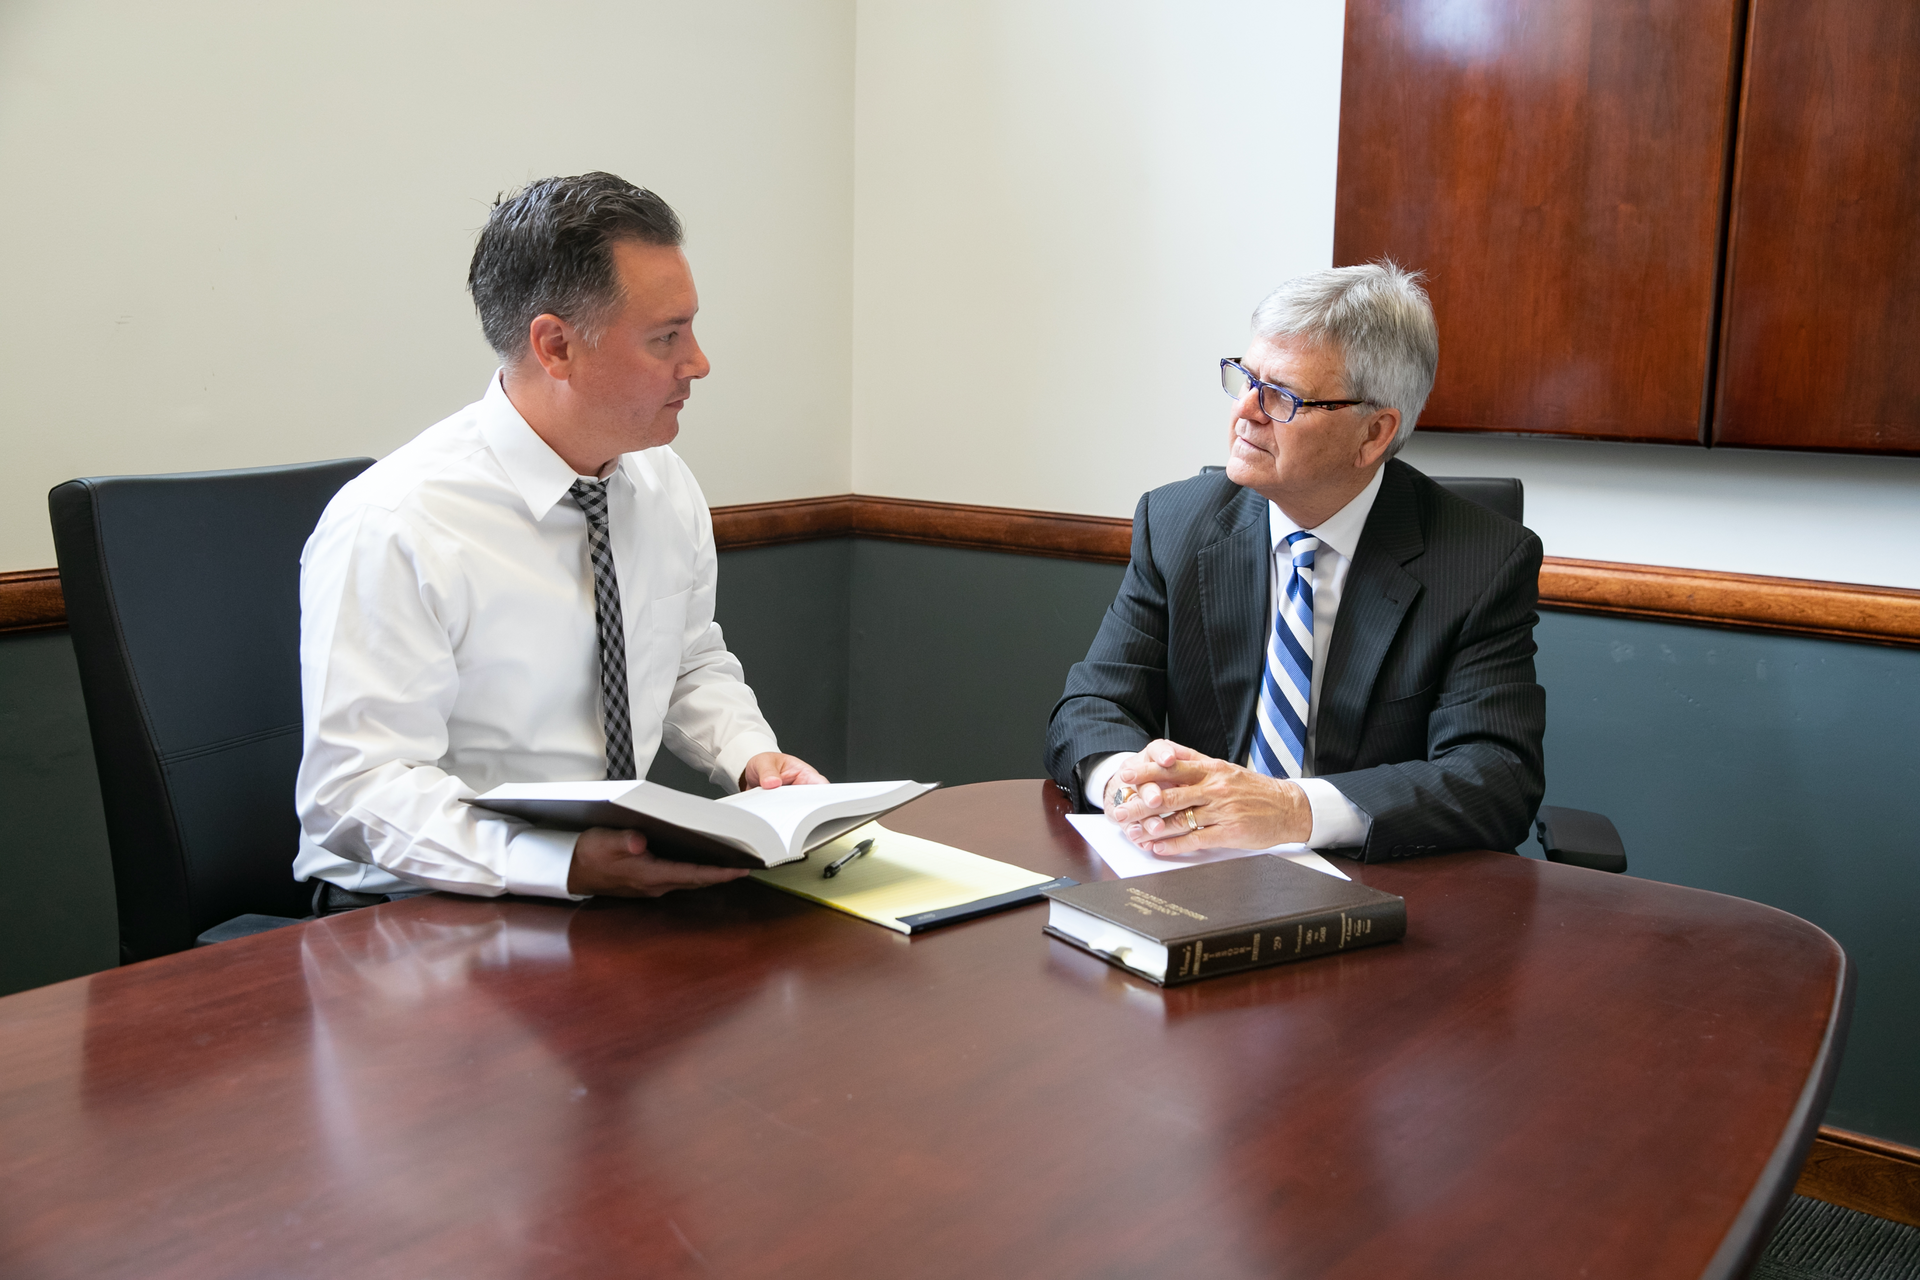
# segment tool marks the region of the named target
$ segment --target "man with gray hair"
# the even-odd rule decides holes
[[[1226,468],[1146,493],[1135,512],[1130,566],[1085,660],[1072,668],[1048,729],[1049,773],[1086,811],[1103,810],[1138,844],[1164,857],[1217,847],[1258,848],[1298,842],[1375,861],[1462,848],[1515,848],[1543,796],[1544,697],[1533,667],[1540,540],[1519,524],[1449,493],[1394,456],[1412,432],[1437,370],[1437,328],[1417,276],[1385,262],[1316,272],[1281,285],[1258,306],[1246,354],[1220,363],[1223,387],[1234,400]]]

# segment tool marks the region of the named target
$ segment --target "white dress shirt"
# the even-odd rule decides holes
[[[1312,848],[1338,848],[1364,845],[1371,820],[1331,783],[1312,775],[1324,671],[1347,573],[1385,472],[1382,466],[1356,498],[1310,532],[1321,544],[1310,572],[1313,592],[1313,649],[1306,750],[1306,775],[1297,780],[1313,813],[1311,833],[1306,843]],[[1285,539],[1302,527],[1269,501],[1270,566],[1269,608],[1260,647],[1263,659],[1293,567]],[[1123,753],[1114,753],[1088,767],[1084,788],[1086,795],[1104,810],[1105,791]]]
[[[597,631],[585,517],[567,494],[577,475],[514,410],[496,373],[483,399],[438,423],[347,484],[329,504],[302,555],[300,627],[305,746],[295,791],[302,831],[294,874],[370,894],[417,886],[490,896],[506,892],[564,897],[576,834],[544,829],[467,805],[465,799],[502,783],[600,779],[605,773]],[[714,619],[716,560],[708,505],[687,466],[664,446],[621,456],[607,477],[611,549],[622,596],[634,759],[642,774],[662,743],[730,791],[750,758],[778,745]]]

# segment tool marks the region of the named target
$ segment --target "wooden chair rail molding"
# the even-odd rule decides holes
[[[1920,648],[1920,591],[1838,583],[1547,557],[1540,578],[1541,607]],[[773,545],[825,537],[855,536],[1118,564],[1128,560],[1132,521],[1125,519],[850,495],[717,508],[713,511],[716,540],[725,549]]]
[[[0,633],[34,631],[64,626],[66,620],[64,602],[57,568],[0,573]]]
[[[1920,648],[1920,591],[1827,582],[1547,557],[1539,580],[1542,608]],[[716,508],[712,513],[718,547],[730,550],[848,536],[1117,564],[1128,559],[1131,523],[1126,519],[854,495],[842,495]],[[0,633],[61,627],[66,619],[56,570],[0,573]]]

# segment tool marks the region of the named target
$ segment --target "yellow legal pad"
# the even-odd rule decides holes
[[[892,831],[872,821],[812,850],[805,860],[753,872],[752,878],[779,889],[907,934],[1039,899],[1049,889],[1074,885],[1072,879],[1057,879],[936,842]],[[824,878],[821,869],[868,837],[875,841],[873,849],[845,866],[835,878]]]

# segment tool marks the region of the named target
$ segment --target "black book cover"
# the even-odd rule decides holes
[[[1175,869],[1152,875],[1090,883],[1048,892],[1050,900],[1131,932],[1144,943],[1121,956],[1058,927],[1058,911],[1046,932],[1164,985],[1396,940],[1407,930],[1404,899],[1267,854]],[[1137,962],[1154,952],[1153,943],[1165,948],[1166,962],[1163,976]]]

